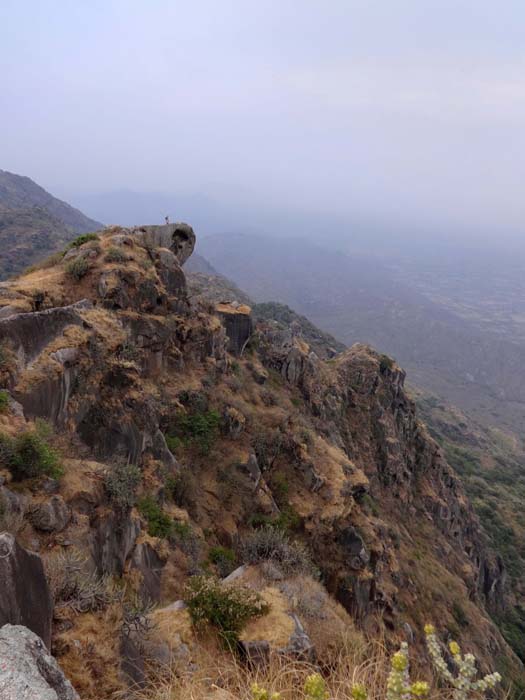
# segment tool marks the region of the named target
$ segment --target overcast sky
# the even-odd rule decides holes
[[[394,221],[422,222],[494,233],[522,232],[525,212],[525,6],[522,0],[238,0],[0,0],[0,168],[29,175],[56,194],[99,192],[122,189],[199,193],[227,202],[255,200],[302,211],[314,210],[369,215]]]

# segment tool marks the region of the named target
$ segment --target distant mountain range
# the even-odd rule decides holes
[[[58,250],[77,235],[102,228],[102,224],[88,217],[68,204],[56,198],[29,178],[0,170],[0,280],[16,273],[45,256]]]

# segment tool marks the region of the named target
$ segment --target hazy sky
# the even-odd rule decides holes
[[[400,221],[420,221],[521,233],[525,216],[525,5],[522,0],[190,0],[0,0],[0,167],[28,175],[58,194],[121,189],[198,192],[226,201],[252,199],[294,209],[356,213]]]

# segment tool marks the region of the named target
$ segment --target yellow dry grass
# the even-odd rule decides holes
[[[256,683],[272,693],[279,693],[282,700],[301,700],[305,698],[304,685],[306,678],[313,673],[322,673],[330,700],[347,700],[352,697],[351,691],[354,685],[361,684],[367,688],[369,700],[384,700],[386,693],[386,682],[390,667],[390,653],[382,640],[356,646],[350,638],[328,662],[320,666],[278,655],[271,656],[267,664],[251,665],[226,652],[219,653],[215,650],[201,650],[196,669],[191,673],[182,673],[178,670],[168,671],[151,668],[147,687],[133,694],[134,700],[221,700],[252,700],[252,685]],[[448,689],[439,688],[433,682],[428,700],[448,700],[452,695]],[[412,680],[431,679],[428,670],[413,668]]]

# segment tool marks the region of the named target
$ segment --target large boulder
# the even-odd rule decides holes
[[[15,314],[0,320],[0,341],[6,341],[12,344],[17,354],[20,364],[24,366],[38,356],[42,349],[55,338],[61,335],[66,327],[70,325],[82,326],[85,322],[79,312],[86,309],[92,308],[92,303],[87,300],[83,300],[69,306],[52,308],[44,311]]]
[[[136,227],[131,230],[132,234],[140,244],[148,248],[167,248],[176,256],[180,265],[183,265],[193,252],[195,245],[195,234],[192,228],[187,223],[178,223],[162,225],[149,225]]]
[[[20,625],[27,627],[40,637],[48,647],[50,646],[53,605],[52,599],[40,557],[36,554],[26,550],[19,545],[11,534],[5,532],[0,534],[0,626],[7,624]]]
[[[63,499],[60,495],[54,495],[47,501],[31,505],[28,511],[28,516],[34,528],[43,532],[59,532],[65,529],[71,518],[71,513],[70,509],[65,503]]]
[[[25,627],[6,624],[0,630],[0,700],[80,700],[79,696],[66,678],[55,660],[48,652],[42,640],[35,634]]]

